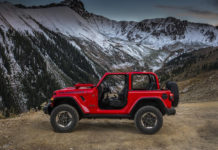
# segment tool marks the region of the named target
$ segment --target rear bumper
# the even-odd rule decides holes
[[[52,108],[51,103],[52,102],[48,102],[43,108],[43,112],[46,114],[50,114]]]
[[[173,106],[172,108],[166,108],[166,114],[169,115],[175,115],[176,114],[176,110]]]

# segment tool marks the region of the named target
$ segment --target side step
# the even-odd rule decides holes
[[[110,119],[121,119],[125,118],[128,119],[132,117],[129,115],[123,114],[125,115],[115,114],[84,114],[83,118],[89,118],[93,119],[97,118],[101,119],[99,118],[105,119],[103,118],[107,119],[105,118]]]

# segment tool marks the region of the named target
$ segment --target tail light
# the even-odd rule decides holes
[[[169,99],[172,101],[174,100],[174,94],[170,93]]]

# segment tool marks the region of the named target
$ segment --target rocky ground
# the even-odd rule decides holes
[[[194,102],[213,101],[218,101],[218,83],[218,70],[213,70],[215,71],[211,71],[199,74],[195,76],[190,78],[177,81],[180,91],[180,100],[183,102]]]
[[[177,114],[174,116],[165,116],[163,128],[157,133],[153,135],[144,135],[138,132],[135,127],[133,121],[129,120],[113,120],[107,119],[91,120],[85,119],[80,121],[78,126],[74,132],[62,134],[60,133],[55,133],[50,126],[49,116],[45,115],[41,111],[37,112],[30,112],[14,118],[0,120],[0,150],[28,150],[32,149],[37,150],[78,150],[99,150],[103,149],[110,150],[123,150],[132,149],[136,150],[149,149],[184,150],[196,149],[209,150],[214,150],[218,149],[218,101],[213,102],[189,103],[180,104],[177,110]]]

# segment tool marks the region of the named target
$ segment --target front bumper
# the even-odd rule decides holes
[[[176,110],[173,106],[172,108],[166,108],[166,114],[169,115],[175,115],[176,114]]]
[[[46,114],[50,114],[52,109],[52,103],[49,101],[43,108],[43,112]]]

